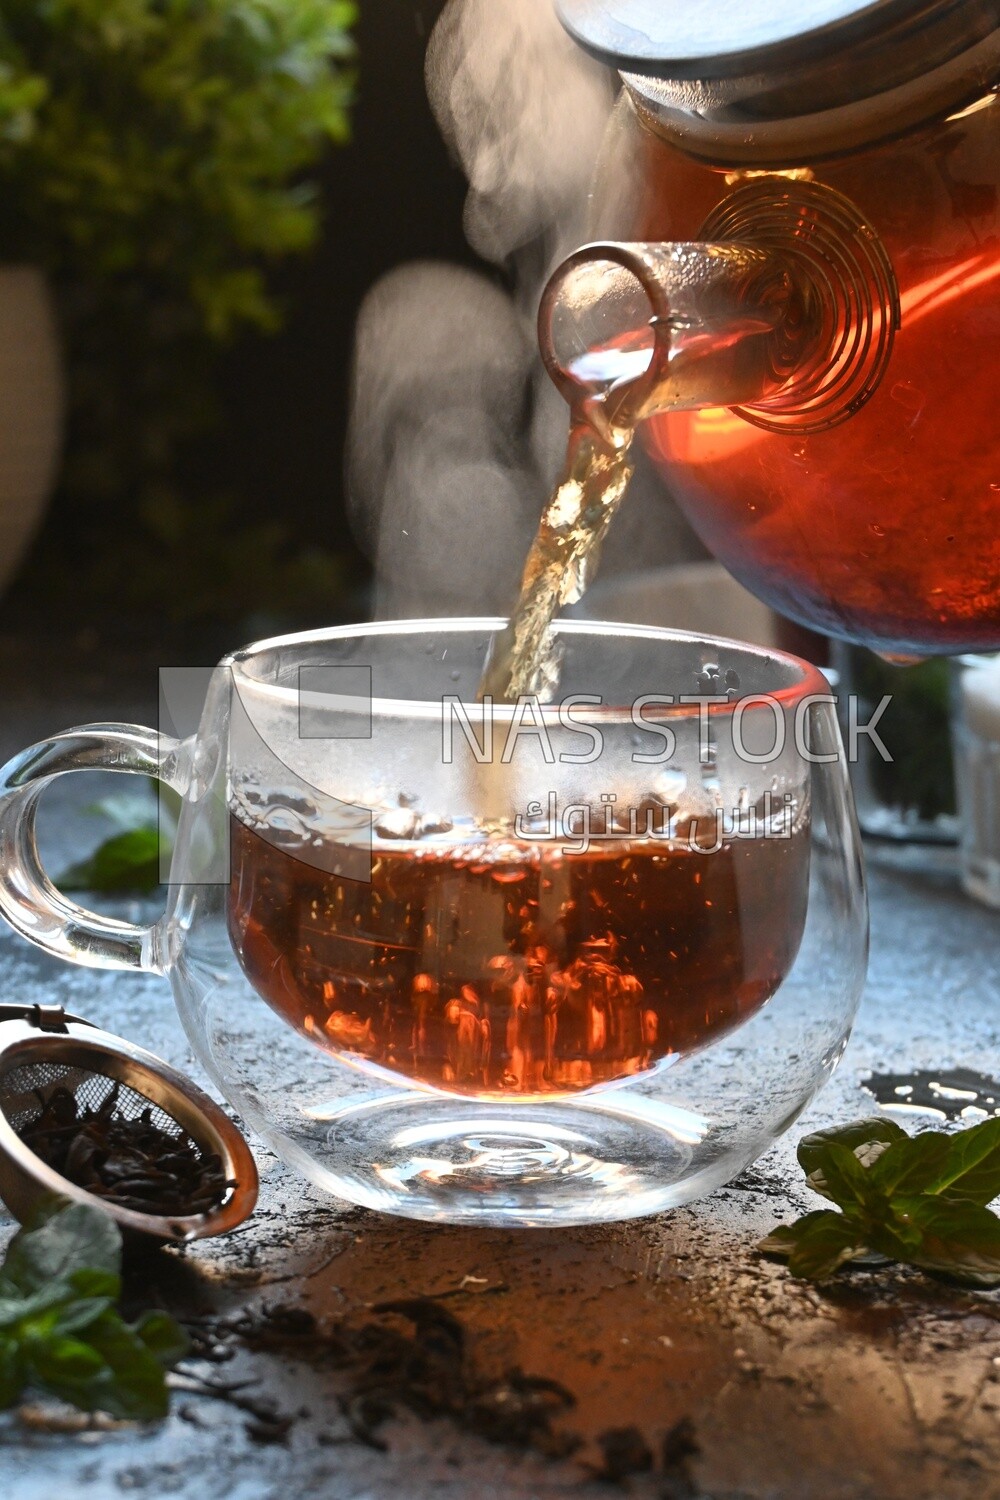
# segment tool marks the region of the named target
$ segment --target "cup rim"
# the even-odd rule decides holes
[[[706,695],[689,694],[690,702],[650,703],[642,709],[645,723],[697,717],[706,703],[709,714],[732,714],[741,702],[769,699],[786,708],[812,697],[832,700],[834,694],[820,668],[795,654],[733,638],[619,621],[561,618],[553,622],[553,629],[564,635],[609,635],[664,642],[687,642],[736,650],[769,663],[782,663],[799,674],[799,680],[783,687],[724,700]],[[265,682],[251,675],[246,666],[269,652],[326,640],[340,640],[370,636],[413,636],[445,630],[453,634],[500,631],[508,623],[505,616],[446,616],[353,623],[267,637],[227,655],[220,665],[229,667],[238,681],[266,701],[297,711],[303,700],[303,689]],[[371,697],[370,706],[372,716],[423,719],[441,716],[442,700]],[[600,704],[574,707],[580,720],[631,721],[632,704]],[[504,722],[518,713],[517,704],[493,702],[488,710],[495,721]],[[536,705],[545,723],[559,722],[559,701]],[[487,711],[483,703],[462,699],[463,710],[472,720]]]

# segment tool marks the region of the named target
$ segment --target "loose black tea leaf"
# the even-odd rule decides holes
[[[703,1493],[692,1471],[692,1460],[698,1457],[701,1451],[694,1425],[690,1417],[683,1417],[665,1435],[662,1446],[662,1467],[664,1481],[661,1493],[662,1500],[698,1500]]]
[[[597,1441],[602,1453],[603,1464],[597,1475],[611,1482],[620,1482],[635,1474],[647,1472],[653,1468],[653,1453],[640,1430],[635,1425],[609,1429],[599,1434]]]
[[[342,1373],[349,1382],[339,1402],[353,1439],[381,1452],[389,1446],[379,1429],[403,1408],[425,1422],[445,1418],[493,1443],[535,1451],[555,1459],[567,1457],[579,1447],[579,1436],[562,1428],[562,1420],[575,1404],[575,1397],[560,1382],[513,1367],[491,1373],[482,1366],[464,1323],[434,1298],[418,1296],[375,1304],[371,1318],[359,1323],[347,1319],[322,1328],[306,1309],[278,1306],[238,1322],[232,1330],[248,1347],[304,1358]],[[204,1335],[195,1341],[201,1358]]]
[[[81,1103],[69,1089],[61,1085],[39,1096],[40,1111],[19,1128],[23,1142],[66,1180],[109,1203],[132,1211],[160,1216],[188,1216],[211,1211],[223,1201],[229,1186],[218,1155],[202,1151],[186,1133],[173,1134],[155,1122],[151,1105],[136,1115],[126,1115],[120,1108],[117,1084],[97,1109]]]

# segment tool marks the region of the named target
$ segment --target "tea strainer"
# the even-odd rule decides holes
[[[22,1224],[42,1198],[56,1195],[104,1209],[127,1235],[180,1243],[229,1231],[248,1217],[257,1201],[258,1178],[254,1160],[239,1130],[217,1104],[189,1080],[153,1054],[55,1006],[1,1004],[0,1009],[0,1197]],[[59,1091],[88,1119],[102,1111],[125,1123],[139,1121],[199,1162],[218,1157],[217,1178],[223,1183],[217,1203],[199,1212],[154,1214],[91,1193],[58,1172],[21,1138]]]

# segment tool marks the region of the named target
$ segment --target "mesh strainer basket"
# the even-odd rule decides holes
[[[25,1222],[41,1199],[53,1194],[94,1205],[111,1214],[125,1232],[181,1243],[232,1229],[251,1213],[257,1198],[258,1178],[250,1150],[230,1118],[201,1090],[153,1054],[54,1007],[0,1006],[0,1195],[18,1221]],[[193,1148],[199,1158],[218,1156],[224,1187],[217,1202],[196,1212],[149,1213],[94,1195],[65,1178],[27,1145],[21,1134],[58,1089],[70,1093],[79,1109],[112,1109],[118,1120],[144,1119],[177,1144]]]

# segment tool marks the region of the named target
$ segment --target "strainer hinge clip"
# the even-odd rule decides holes
[[[31,1005],[0,1004],[0,1023],[15,1020],[22,1020],[46,1033],[66,1034],[67,1023],[90,1024],[83,1019],[67,1013],[62,1006],[36,1003]]]

